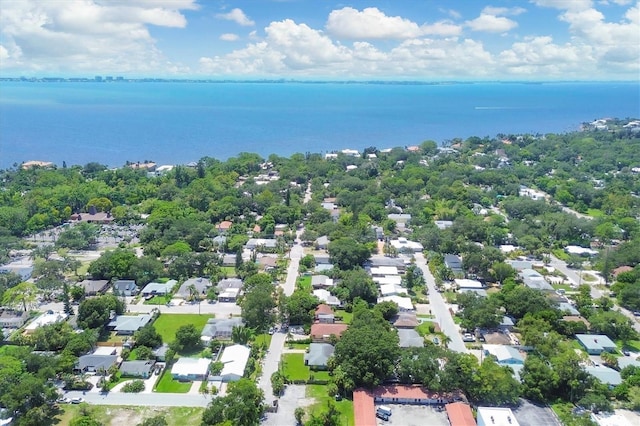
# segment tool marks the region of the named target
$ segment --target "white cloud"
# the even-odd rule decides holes
[[[5,60],[9,58],[9,53],[7,49],[2,45],[0,45],[0,60]]]
[[[533,3],[539,6],[548,7],[564,10],[582,10],[588,8],[592,6],[592,0],[529,0]]]
[[[510,31],[512,29],[518,26],[517,22],[505,17],[489,14],[482,12],[480,16],[470,21],[466,21],[466,25],[474,31],[483,32],[501,33]]]
[[[498,59],[503,69],[511,74],[528,76],[533,75],[540,75],[546,78],[554,77],[559,78],[564,78],[588,69],[593,69],[596,62],[589,47],[585,46],[579,47],[568,43],[564,45],[554,44],[552,38],[548,36],[530,38],[522,42],[514,43],[511,48],[500,53]]]
[[[449,36],[456,36],[462,34],[462,27],[450,21],[441,21],[431,24],[425,24],[420,27],[422,34],[426,35]]]
[[[230,12],[222,14],[217,14],[216,17],[220,19],[232,21],[242,26],[254,26],[255,22],[247,17],[243,11],[238,8],[233,8]]]
[[[329,33],[339,38],[356,39],[405,39],[419,36],[421,33],[419,26],[415,23],[399,16],[388,16],[378,9],[374,7],[364,9],[360,11],[350,7],[346,7],[341,9],[332,11],[329,15],[326,28]]]
[[[168,66],[169,63],[159,50],[146,25],[180,28],[186,27],[186,20],[180,11],[198,8],[194,0],[146,0],[99,2],[95,0],[67,0],[63,2],[46,2],[31,0],[24,0],[19,2],[4,2],[0,22],[0,32],[9,57],[0,62],[0,70],[63,72],[130,72],[138,72],[175,69],[176,65]]]
[[[486,6],[481,13],[492,15],[519,15],[527,11],[526,9],[519,7],[508,8],[504,7],[500,7]]]
[[[220,35],[219,39],[223,41],[236,41],[240,38],[239,37],[237,34],[229,33],[225,33],[221,35]]]

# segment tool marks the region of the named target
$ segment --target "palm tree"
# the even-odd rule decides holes
[[[243,326],[233,326],[231,337],[234,343],[244,345],[248,343],[252,339],[254,335],[254,331],[250,328]]]

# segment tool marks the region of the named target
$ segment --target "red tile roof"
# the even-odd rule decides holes
[[[387,386],[378,386],[372,393],[373,397],[384,398],[420,399],[430,399],[432,400],[441,399],[447,402],[462,398],[461,392],[441,393],[429,390],[421,386],[416,385],[412,386],[406,385],[387,385]]]
[[[222,221],[218,226],[217,228],[220,230],[228,230],[232,226],[232,222],[230,221]]]
[[[624,265],[626,266],[621,266],[617,268],[616,268],[612,271],[612,275],[615,277],[620,274],[620,273],[633,271],[633,267],[629,266]]]
[[[476,426],[477,424],[473,416],[472,410],[467,404],[460,402],[456,402],[445,405],[445,407],[449,420],[451,426]]]
[[[376,426],[377,424],[375,414],[375,408],[372,396],[365,390],[360,389],[353,392],[354,420],[355,426]]]
[[[347,324],[340,324],[318,323],[314,323],[311,327],[311,334],[310,332],[312,338],[317,338],[321,339],[325,336],[335,335],[339,338],[348,327]]]
[[[333,310],[328,305],[324,304],[321,304],[317,306],[315,313],[316,316],[322,314],[333,314]]]

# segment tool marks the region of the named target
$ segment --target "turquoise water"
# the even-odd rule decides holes
[[[430,139],[440,142],[456,137],[493,136],[499,133],[533,133],[562,132],[578,129],[582,122],[604,117],[640,117],[640,87],[638,83],[548,83],[542,84],[492,83],[424,85],[394,84],[373,84],[231,83],[48,83],[2,82],[0,86],[0,168],[33,159],[80,165],[94,160],[114,167],[129,161],[151,160],[164,164],[186,163],[207,156],[223,159],[245,152],[256,152],[266,157],[272,153],[288,156],[296,152],[324,152],[346,148],[361,149],[372,145],[380,148],[411,145]]]

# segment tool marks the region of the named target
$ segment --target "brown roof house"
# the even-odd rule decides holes
[[[339,338],[344,332],[348,328],[348,324],[332,323],[334,324],[326,323],[314,323],[311,327],[310,335],[313,342],[330,342],[332,336]]]

